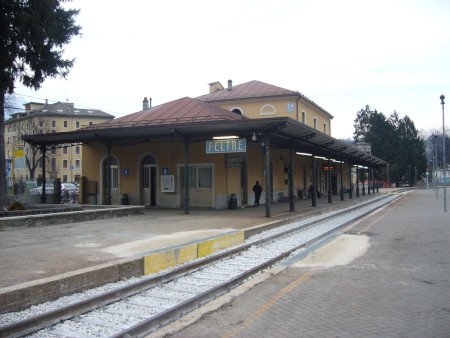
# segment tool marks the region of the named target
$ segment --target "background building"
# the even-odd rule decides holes
[[[23,142],[21,138],[24,135],[31,135],[73,131],[96,124],[113,119],[114,116],[99,110],[75,108],[73,103],[58,102],[53,104],[30,102],[24,105],[25,111],[12,114],[9,120],[5,121],[5,152],[8,169],[7,174],[8,186],[12,186],[13,182],[39,181],[42,176],[42,152],[38,147]],[[82,173],[82,164],[81,157],[83,148],[79,145],[73,146],[69,144],[59,149],[55,148],[46,153],[46,169],[47,183],[59,178],[63,182],[77,182]]]

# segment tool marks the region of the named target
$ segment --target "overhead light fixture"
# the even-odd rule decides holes
[[[308,153],[296,152],[297,155],[304,156],[312,156],[312,154]]]
[[[237,139],[240,137],[238,136],[230,135],[232,136],[217,136],[213,137],[214,140],[227,139]]]
[[[253,133],[252,138],[251,137],[252,141],[256,141],[257,139],[256,133]]]

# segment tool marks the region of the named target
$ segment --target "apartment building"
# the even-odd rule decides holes
[[[113,119],[115,116],[96,109],[86,109],[76,108],[73,103],[65,102],[58,102],[53,104],[30,102],[25,104],[25,110],[11,115],[5,123],[5,150],[7,166],[7,182],[10,187],[14,182],[39,181],[42,176],[42,151],[37,147],[23,142],[22,136],[27,135],[44,134],[74,131]],[[59,148],[56,147],[46,152],[46,174],[48,182],[60,178],[62,182],[78,182],[82,171],[82,149],[81,144],[70,143]]]

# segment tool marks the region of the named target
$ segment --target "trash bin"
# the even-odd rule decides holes
[[[122,194],[121,197],[121,205],[129,205],[129,201],[128,194]]]
[[[229,199],[229,209],[237,209],[237,198],[236,194],[231,194],[230,198]]]

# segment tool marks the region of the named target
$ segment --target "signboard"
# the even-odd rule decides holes
[[[24,156],[24,148],[19,148],[15,150],[14,151],[14,158],[23,158]]]
[[[325,172],[329,172],[329,171],[333,172],[334,170],[334,166],[323,166],[323,171]]]
[[[174,175],[162,175],[161,178],[161,192],[175,192],[175,179]]]
[[[227,160],[227,167],[240,167],[241,165],[241,159],[236,157],[228,157]]]
[[[165,168],[162,168],[162,175],[169,175],[169,169],[167,167],[163,167]]]
[[[206,141],[206,154],[229,153],[239,153],[246,152],[246,139],[221,139],[217,140],[212,140]]]
[[[129,168],[124,168],[123,173],[124,176],[129,176],[130,175],[130,171]]]

